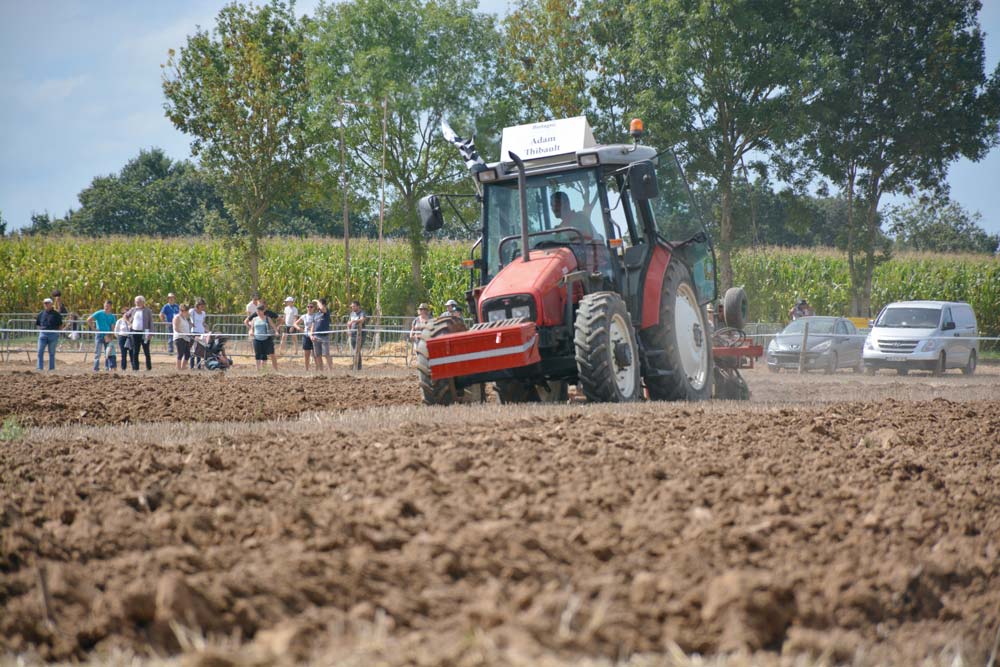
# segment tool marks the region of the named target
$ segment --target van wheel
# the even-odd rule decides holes
[[[969,358],[966,366],[962,369],[962,373],[968,376],[974,375],[977,365],[977,355],[975,350],[971,350]]]
[[[939,356],[936,366],[932,372],[934,376],[940,376],[944,374],[946,370],[946,356],[943,351]]]

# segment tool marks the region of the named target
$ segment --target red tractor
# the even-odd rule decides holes
[[[676,164],[637,142],[642,130],[633,124],[634,144],[597,145],[584,117],[505,129],[501,153],[510,160],[487,164],[466,159],[480,187],[481,233],[466,264],[473,271],[466,298],[474,323],[469,329],[461,319],[442,315],[426,328],[417,348],[417,364],[424,403],[445,405],[464,400],[468,389],[493,384],[502,403],[566,400],[569,385],[578,385],[589,401],[628,402],[643,398],[692,401],[712,398],[714,381],[719,377],[725,397],[738,398],[745,388],[737,371],[755,351],[741,335],[721,358],[722,368],[715,370],[712,327],[705,306],[717,299],[714,253],[708,233],[701,227],[674,240],[664,239],[656,205],[661,189],[657,173]],[[442,227],[441,197],[430,195],[419,206],[425,230],[434,231]],[[733,325],[746,312],[746,300],[741,290],[727,295],[727,320]]]

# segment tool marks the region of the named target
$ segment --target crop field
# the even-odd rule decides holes
[[[261,376],[240,365],[230,373],[96,375],[69,359],[56,374],[36,374],[21,361],[0,370],[0,664],[52,661],[218,665],[677,665],[824,664],[987,665],[1000,625],[1000,367],[983,367],[975,376],[811,375],[745,373],[753,393],[749,403],[588,405],[573,396],[567,405],[502,406],[494,401],[442,409],[421,406],[412,370],[389,366],[317,377],[289,369]]]

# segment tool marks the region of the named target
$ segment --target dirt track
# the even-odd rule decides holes
[[[757,370],[749,375],[757,404],[568,406],[515,409],[491,404],[442,410],[418,407],[409,377],[232,377],[206,384],[212,392],[191,396],[182,379],[2,374],[0,417],[15,413],[22,424],[121,424],[125,426],[43,428],[0,446],[0,651],[38,651],[44,658],[76,658],[117,646],[140,651],[177,651],[176,622],[215,636],[238,636],[259,654],[377,656],[387,664],[539,664],[545,660],[664,652],[672,641],[688,652],[712,653],[737,649],[815,653],[827,650],[836,658],[909,665],[948,646],[959,647],[970,664],[984,664],[1000,615],[1000,375],[961,377],[770,376]],[[172,418],[208,421],[281,418],[293,421],[242,424],[138,425]],[[89,393],[113,398],[89,420],[69,397]],[[52,624],[46,622],[40,579],[50,592]],[[191,398],[223,407],[185,411]],[[347,410],[373,399],[390,408]],[[302,405],[299,387],[322,398]]]

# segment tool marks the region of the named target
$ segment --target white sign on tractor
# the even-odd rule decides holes
[[[594,135],[585,116],[508,127],[503,130],[501,145],[501,161],[508,161],[511,150],[523,160],[531,160],[566,154],[571,154],[583,149],[596,146]]]

